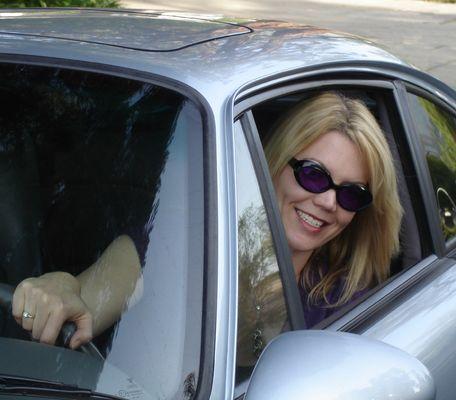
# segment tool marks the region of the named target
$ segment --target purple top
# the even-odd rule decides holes
[[[353,303],[357,299],[368,291],[368,289],[361,290],[355,293],[348,302],[336,307],[328,307],[322,299],[316,304],[308,304],[308,293],[300,283],[298,286],[304,312],[304,316],[307,328],[311,328],[326,318],[327,318],[349,304]],[[337,302],[341,295],[343,290],[343,282],[340,280],[329,293],[328,298],[329,304],[333,304]]]
[[[300,279],[298,287],[304,312],[304,320],[305,318],[307,328],[310,328],[332,315],[346,306],[353,303],[357,299],[366,293],[370,289],[368,288],[358,291],[345,303],[336,307],[329,307],[322,299],[315,304],[308,304],[308,292],[303,286]],[[333,287],[327,296],[329,304],[335,304],[340,298],[343,292],[345,279],[342,276]],[[328,270],[328,257],[324,255],[320,258],[325,274]],[[319,280],[314,274],[314,280]]]

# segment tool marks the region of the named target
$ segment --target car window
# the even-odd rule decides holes
[[[0,66],[0,97],[2,101],[0,112],[0,211],[2,222],[0,237],[0,282],[14,287],[25,278],[62,270],[77,276],[97,260],[106,248],[119,237],[129,237],[134,244],[141,266],[141,275],[132,284],[134,289],[125,301],[124,312],[117,322],[92,341],[103,357],[94,357],[83,352],[32,342],[29,334],[17,326],[4,302],[0,312],[0,373],[62,383],[130,399],[172,399],[193,398],[198,380],[202,326],[204,222],[202,119],[197,105],[181,94],[158,85],[94,73],[32,66],[5,64]],[[100,308],[115,292],[115,287],[96,294]]]
[[[440,106],[429,100],[417,95],[409,93],[408,97],[415,128],[419,136],[424,151],[432,182],[435,197],[437,202],[440,221],[440,226],[444,237],[447,241],[456,237],[456,116],[451,114]]]
[[[429,249],[422,248],[422,228],[417,222],[418,192],[415,192],[416,181],[411,178],[417,175],[410,167],[409,156],[409,150],[403,139],[404,134],[402,126],[398,122],[397,108],[391,91],[372,88],[361,89],[348,86],[338,88],[338,92],[350,98],[357,99],[363,102],[375,118],[384,134],[393,158],[397,176],[399,197],[404,211],[400,233],[400,253],[393,258],[391,265],[391,274],[393,275],[416,264],[423,258],[429,254]],[[275,127],[282,117],[298,103],[313,96],[325,92],[320,90],[309,90],[281,96],[273,98],[258,105],[252,109],[261,139],[264,145],[268,142]]]
[[[329,93],[337,93],[364,103],[377,121],[383,133],[392,156],[392,164],[396,175],[393,180],[397,182],[396,189],[398,198],[404,213],[399,228],[399,247],[398,252],[394,252],[389,264],[385,269],[385,277],[354,294],[347,303],[334,307],[309,307],[301,284],[299,288],[307,326],[317,329],[325,328],[333,323],[343,315],[366,299],[399,273],[414,266],[430,254],[427,238],[426,222],[422,219],[418,210],[422,207],[420,195],[417,191],[417,175],[413,168],[409,149],[405,139],[404,127],[400,121],[399,114],[394,97],[393,90],[376,88],[375,87],[362,89],[347,85],[335,91],[330,89]],[[264,147],[270,141],[275,128],[282,117],[297,104],[316,95],[329,92],[319,90],[308,90],[282,95],[265,100],[265,95],[261,96],[261,101],[251,109],[259,135]],[[338,287],[334,286],[330,294],[336,296]],[[399,221],[399,215],[394,221]]]
[[[265,208],[245,137],[240,123],[236,121],[235,128],[236,195],[237,199],[238,245],[238,334],[237,341],[236,382],[239,383],[248,378],[260,354],[268,342],[283,331],[288,330],[287,311],[282,283],[273,242]]]

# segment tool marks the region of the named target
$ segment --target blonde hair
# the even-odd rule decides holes
[[[382,282],[388,277],[391,257],[399,251],[399,234],[402,210],[397,190],[397,180],[392,156],[385,138],[375,118],[361,101],[347,98],[337,93],[327,92],[314,97],[299,104],[278,124],[265,148],[265,153],[273,179],[279,175],[292,157],[305,149],[324,134],[334,130],[346,135],[358,148],[364,156],[368,172],[368,184],[373,197],[373,204],[366,209],[356,213],[350,224],[336,237],[315,251],[307,264],[303,267],[301,278],[305,287],[309,292],[309,301],[315,302],[322,299],[329,305],[328,295],[338,280],[343,279],[344,284],[341,296],[333,306],[344,304],[358,291]],[[328,255],[328,266],[324,268],[318,256],[324,254]],[[315,285],[316,271],[319,278]]]

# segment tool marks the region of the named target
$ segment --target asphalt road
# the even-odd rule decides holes
[[[164,10],[170,9],[186,11],[222,13],[233,16],[288,20],[347,32],[367,38],[420,69],[435,76],[456,89],[456,4],[427,3],[415,0],[288,0],[279,2],[270,0],[232,0],[228,1],[180,0],[122,0],[122,6],[132,8],[154,8]]]

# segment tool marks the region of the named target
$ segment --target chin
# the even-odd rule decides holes
[[[294,238],[288,238],[288,243],[291,251],[294,252],[306,252],[313,251],[317,249],[323,245],[325,243],[315,243],[307,238],[302,238],[298,239]]]

